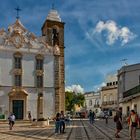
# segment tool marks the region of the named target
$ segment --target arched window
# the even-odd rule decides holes
[[[99,100],[97,98],[95,101],[95,105],[99,105]]]
[[[14,53],[14,68],[17,69],[21,69],[22,67],[22,54],[18,52]]]
[[[43,70],[44,56],[40,54],[39,53],[36,57],[36,70],[38,70],[41,71],[39,70],[43,71]],[[36,74],[36,81],[35,79],[36,83],[36,87],[38,88],[42,88],[43,86],[43,73],[39,73],[41,72],[37,73]]]
[[[43,86],[43,76],[42,75],[40,76],[36,76],[36,80],[37,86],[36,84],[37,88],[42,88]]]
[[[53,46],[58,45],[59,45],[59,33],[57,28],[55,26],[52,30],[52,44]]]
[[[16,52],[15,54],[14,52],[14,69],[22,69],[22,54],[20,52]],[[19,73],[15,73],[14,78],[14,86],[20,86],[18,87],[22,86],[22,75]]]
[[[22,79],[21,75],[15,75],[15,79],[14,77],[15,81],[14,85],[15,83],[15,86],[19,87],[22,86]]]
[[[44,59],[43,55],[38,54],[36,57],[36,70],[43,70],[43,59]]]
[[[107,96],[105,94],[104,98],[104,102],[108,101],[107,100]]]
[[[89,100],[89,106],[92,106],[92,100]]]
[[[109,101],[113,101],[113,95],[111,93]]]

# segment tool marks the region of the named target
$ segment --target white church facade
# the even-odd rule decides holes
[[[46,118],[54,116],[58,112],[65,109],[65,103],[64,80],[64,24],[61,20],[60,16],[56,10],[50,10],[46,20],[42,27],[42,36],[38,37],[36,36],[25,28],[19,19],[16,20],[14,24],[10,25],[7,30],[1,29],[0,27],[0,114],[4,114],[7,117],[11,111],[14,113],[17,119],[24,120],[28,119],[28,113],[30,112],[32,117],[37,119],[42,118]]]

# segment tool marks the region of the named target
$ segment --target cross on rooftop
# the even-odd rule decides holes
[[[19,10],[20,12],[21,10],[19,7],[18,5],[17,8],[14,9],[17,11],[17,15],[16,18],[19,19],[20,18],[19,14]]]

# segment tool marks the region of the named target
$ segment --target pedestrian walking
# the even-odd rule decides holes
[[[61,111],[60,116],[60,133],[65,133],[65,118],[64,113],[65,112]]]
[[[31,123],[32,115],[31,117],[31,112],[28,113],[28,118],[30,121]]]
[[[114,117],[114,121],[116,124],[116,131],[115,136],[116,138],[120,138],[119,134],[122,129],[122,108],[120,107],[117,111],[115,116]]]
[[[11,131],[15,123],[15,115],[12,113],[11,113],[8,118],[9,122],[9,128]]]
[[[68,112],[66,116],[66,120],[65,118],[66,122],[66,125],[69,126],[70,126],[71,122],[71,116],[69,112]]]
[[[92,110],[89,110],[89,112],[88,116],[90,124],[92,124],[92,119],[91,118],[92,114]]]
[[[93,124],[95,118],[95,114],[93,110],[93,113],[91,109],[89,112],[89,116],[88,114],[90,124]]]
[[[60,129],[60,113],[57,113],[55,119],[55,133],[58,134]]]
[[[105,112],[104,119],[105,117],[105,123],[108,124],[108,116],[109,118],[108,112]]]
[[[95,112],[93,110],[93,124],[95,120]]]
[[[133,109],[132,111],[131,109],[130,116],[128,118],[129,132],[130,140],[136,140],[136,128],[139,127],[139,120],[138,116]]]

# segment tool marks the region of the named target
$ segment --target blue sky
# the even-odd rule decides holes
[[[55,7],[59,12],[63,21],[66,23],[65,28],[65,52],[66,74],[66,86],[77,85],[81,85],[84,89],[86,91],[94,90],[104,82],[106,75],[116,73],[119,68],[123,65],[121,61],[122,59],[126,58],[128,64],[139,63],[140,61],[139,51],[140,49],[140,0],[55,0]],[[52,0],[1,0],[0,9],[0,28],[7,28],[8,25],[15,22],[16,12],[14,9],[18,4],[22,10],[20,13],[21,21],[28,30],[35,33],[37,36],[41,36],[41,27],[47,16],[52,4]]]

